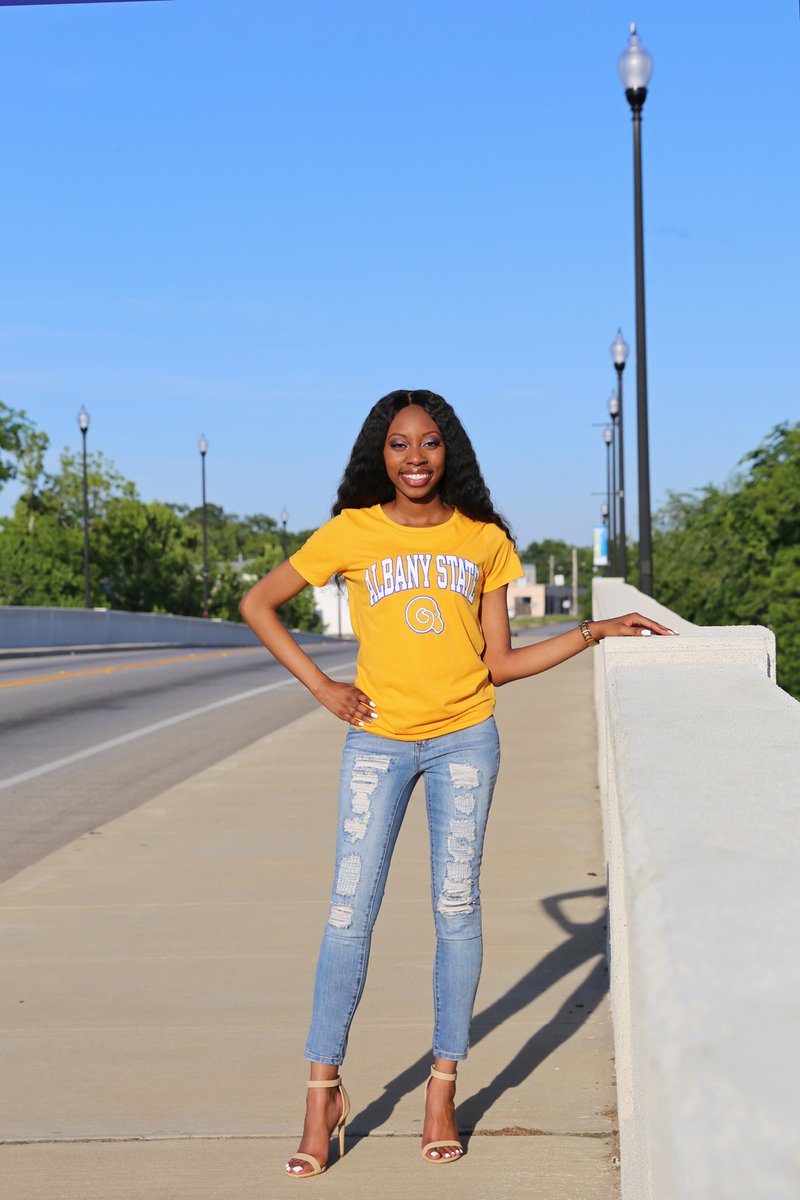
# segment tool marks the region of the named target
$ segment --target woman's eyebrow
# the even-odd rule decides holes
[[[442,436],[439,430],[432,429],[420,435],[423,439],[431,436],[440,437]],[[400,437],[409,440],[409,435],[398,431],[396,431],[388,435],[389,438]]]

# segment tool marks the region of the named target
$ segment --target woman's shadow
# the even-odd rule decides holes
[[[483,1088],[460,1104],[457,1111],[459,1130],[468,1135],[474,1131],[487,1112],[508,1089],[520,1085],[551,1054],[582,1026],[608,990],[608,971],[606,961],[607,908],[595,921],[581,923],[570,920],[562,907],[565,902],[586,897],[603,897],[607,892],[603,886],[550,896],[540,901],[546,912],[568,935],[567,939],[551,951],[504,994],[473,1017],[471,1045],[476,1045],[504,1022],[531,1004],[557,982],[591,960],[596,959],[588,973],[545,1025],[538,1028],[516,1054]],[[428,1051],[386,1084],[383,1095],[352,1117],[349,1128],[356,1139],[363,1138],[387,1121],[402,1097],[422,1086],[429,1074],[431,1055]]]

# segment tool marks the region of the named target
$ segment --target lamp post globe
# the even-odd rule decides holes
[[[82,489],[83,511],[83,541],[84,563],[84,608],[90,608],[89,541],[88,486],[87,457],[87,435],[90,423],[90,415],[82,404],[77,416],[77,421],[82,437]]]
[[[206,491],[206,476],[205,461],[209,443],[203,433],[198,442],[201,459],[202,517],[203,552],[203,617],[209,617],[209,582],[208,559],[207,514]]]
[[[618,59],[618,72],[632,107],[634,102],[628,94],[633,91],[635,100],[643,105],[646,97],[647,87],[653,72],[653,58],[642,45],[636,29],[636,23],[631,23],[628,45]]]
[[[641,116],[653,70],[653,58],[642,45],[634,23],[631,27],[628,45],[618,60],[618,71],[632,112],[634,164],[634,220],[635,254],[636,332],[638,499],[639,514],[639,589],[652,597],[653,586],[648,431],[644,267],[641,133]]]
[[[629,354],[629,348],[628,344],[624,339],[621,331],[618,327],[617,336],[611,344],[610,349],[611,357],[616,369],[619,371],[623,371]]]

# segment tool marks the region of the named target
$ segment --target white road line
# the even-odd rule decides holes
[[[83,750],[0,781],[0,791],[4,790],[130,742],[142,737],[220,708],[279,688],[299,683],[293,677],[250,690],[174,716],[87,748]],[[355,665],[355,660],[336,667],[331,676]]]

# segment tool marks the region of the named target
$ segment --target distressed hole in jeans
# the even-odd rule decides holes
[[[451,834],[453,838],[459,838],[469,842],[474,842],[476,835],[476,823],[474,818],[465,818],[463,819],[452,819],[450,823]]]
[[[446,871],[446,876],[437,906],[438,911],[445,915],[456,915],[473,913],[472,896],[472,869],[470,861],[452,861],[447,864]]]
[[[460,792],[456,790],[454,796],[454,807],[460,815],[451,819],[448,846],[449,861],[446,868],[446,875],[437,904],[438,913],[453,916],[473,913],[472,892],[472,862],[476,854],[475,846],[477,830],[475,818],[470,815],[474,807],[474,795],[468,790]],[[478,770],[470,764],[450,764],[451,780],[455,789],[469,789],[478,785]]]
[[[473,906],[471,902],[472,882],[468,875],[466,879],[446,878],[439,899],[437,906],[438,911],[444,915],[452,915],[469,914],[473,912]]]
[[[454,795],[454,806],[457,812],[466,816],[473,813],[475,806],[475,800],[473,792],[456,792]]]
[[[344,833],[353,844],[365,837],[371,815],[370,810],[371,798],[379,783],[381,775],[386,774],[390,768],[391,760],[389,756],[370,754],[363,754],[355,756],[350,782],[352,815],[344,820]]]
[[[345,818],[343,825],[344,833],[352,843],[363,839],[367,833],[368,824],[371,814],[368,812],[362,815],[348,818]]]
[[[462,883],[471,881],[472,871],[470,863],[451,862],[447,864],[446,873],[446,879],[448,882]]]
[[[332,904],[330,910],[328,925],[337,928],[349,928],[352,922],[353,910],[351,906],[342,904]]]
[[[449,764],[449,770],[451,782],[454,788],[462,788],[469,789],[477,787],[479,782],[479,775],[478,768],[472,764],[466,763],[458,763],[454,762]]]
[[[362,866],[360,855],[354,854],[343,857],[340,863],[335,890],[340,896],[350,896],[355,895],[360,878]]]
[[[460,838],[450,837],[448,840],[448,852],[452,860],[456,863],[470,863],[475,856],[475,851],[474,847],[471,843]]]

